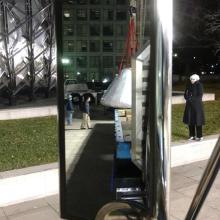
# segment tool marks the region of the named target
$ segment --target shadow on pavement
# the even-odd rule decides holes
[[[114,116],[114,110],[111,108],[107,108],[101,105],[96,106],[92,105],[94,106],[91,106],[90,111],[90,116],[91,120],[113,120]],[[77,119],[81,119],[82,117],[82,112],[77,108],[79,107],[75,107],[74,109],[73,118]]]
[[[78,216],[78,218],[71,218],[75,220],[78,219],[83,219],[90,220],[95,219],[96,214],[101,207],[107,203],[115,200],[115,194],[111,191],[112,185],[112,177],[113,157],[115,145],[114,128],[114,124],[96,124],[90,137],[71,175],[70,179],[67,184],[67,212],[69,216]]]

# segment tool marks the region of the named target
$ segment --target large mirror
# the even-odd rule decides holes
[[[192,73],[200,74],[202,79],[219,79],[215,74],[218,69],[217,64],[211,65],[208,69],[204,62],[207,53],[202,54],[203,48],[197,51],[197,55],[192,55],[199,44],[191,39],[197,39],[205,45],[208,41],[200,38],[205,36],[196,31],[204,28],[202,21],[198,19],[207,12],[200,10],[208,7],[210,11],[216,12],[217,2],[212,4],[197,2],[199,7],[195,7],[190,1],[178,1],[174,6],[174,51],[172,55],[172,0],[143,0],[139,1],[127,0],[69,0],[64,1],[58,0],[56,4],[56,29],[58,73],[60,156],[60,180],[61,216],[70,219],[88,220],[111,219],[121,217],[120,219],[144,219],[147,215],[151,219],[169,219],[169,196],[177,195],[175,190],[169,191],[170,173],[170,150],[171,132],[170,128],[172,73],[171,61],[173,55],[174,71],[178,76],[178,80],[185,80]],[[173,199],[174,208],[171,207],[171,217],[180,218],[179,214],[186,198]],[[184,128],[179,111],[177,124],[174,133],[178,131],[181,138],[188,139],[187,127],[183,130],[178,128]],[[181,175],[177,176],[177,181],[174,174],[173,186],[179,185]],[[193,142],[200,150],[200,145],[204,143],[200,138]],[[183,161],[185,155],[191,155],[192,151],[188,154],[182,153],[177,162]],[[210,19],[208,24],[215,28],[215,23]],[[189,11],[195,16],[188,20]],[[211,14],[207,14],[206,18],[212,18]],[[182,97],[183,93],[173,94]],[[204,197],[197,191],[200,196],[204,202]],[[182,193],[186,189],[182,186]],[[220,87],[215,83],[216,89]],[[208,175],[204,174],[206,181]],[[200,202],[197,207],[202,207]],[[215,171],[211,179],[214,179]]]
[[[64,132],[61,136],[63,137],[62,161],[65,174],[61,174],[62,178],[61,185],[63,194],[61,196],[61,210],[63,217],[70,219],[94,219],[101,207],[110,202],[116,200],[116,195],[113,178],[114,172],[114,162],[116,142],[115,136],[114,109],[110,107],[106,107],[99,103],[103,94],[118,73],[120,64],[126,65],[123,59],[130,18],[129,9],[130,5],[129,1],[125,0],[121,1],[117,0],[106,1],[82,0],[69,1],[58,1],[59,7],[62,11],[59,16],[60,28],[60,35],[57,39],[57,45],[63,48],[58,48],[58,59],[60,63],[60,81],[63,85],[63,91],[59,91],[62,100],[59,104],[63,106],[59,114],[63,124]],[[62,134],[62,125],[60,131]]]
[[[68,219],[86,220],[101,219],[102,207],[109,207],[108,204],[119,204],[115,200],[123,202],[119,209],[125,209],[125,213],[129,212],[133,219],[145,219],[147,208],[153,211],[154,207],[147,207],[148,200],[157,195],[156,190],[148,189],[151,193],[147,199],[145,187],[153,187],[144,183],[151,176],[153,184],[159,176],[150,173],[145,173],[147,166],[145,153],[149,153],[151,160],[156,159],[161,161],[155,166],[163,166],[162,161],[166,166],[159,178],[166,180],[169,173],[168,149],[164,149],[166,155],[160,158],[164,145],[169,145],[169,134],[166,134],[169,123],[168,117],[159,117],[166,113],[163,108],[163,103],[166,110],[170,110],[168,97],[171,89],[163,90],[162,83],[166,88],[171,72],[162,78],[159,73],[164,74],[170,66],[171,36],[169,36],[172,9],[170,0],[168,6],[170,13],[166,29],[169,33],[164,33],[163,42],[161,36],[161,28],[157,33],[154,29],[151,34],[153,40],[150,48],[150,27],[149,16],[150,12],[154,17],[161,16],[152,2],[153,13],[151,12],[148,1],[110,0],[67,0],[56,2],[56,29],[58,72],[59,118],[60,152],[60,180],[61,216]],[[148,82],[150,50],[152,54],[152,65],[158,65],[158,69],[151,68],[156,74],[151,79],[152,86],[151,111],[149,108]],[[117,206],[105,213],[110,219],[118,213]],[[143,150],[150,145],[154,146],[158,145],[159,151],[154,153],[150,147],[147,151]],[[152,137],[151,141],[146,131],[147,122],[152,131]],[[162,184],[157,186],[165,193],[159,195],[167,197],[167,191]],[[154,136],[159,132],[161,139],[154,144]],[[156,113],[149,123],[149,111]],[[161,216],[166,212],[160,204]],[[155,120],[158,116],[159,125],[155,127]],[[129,219],[129,215],[123,215],[122,219]],[[169,56],[162,62],[161,56]],[[157,201],[154,205],[158,205],[162,201]],[[155,51],[159,52],[156,60]],[[144,131],[139,134],[138,129]],[[155,216],[159,213],[150,213]],[[164,52],[160,51],[164,46]],[[164,95],[159,97],[159,93]],[[164,134],[167,138],[163,139]]]

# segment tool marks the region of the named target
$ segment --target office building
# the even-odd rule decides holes
[[[73,78],[79,81],[96,81],[111,80],[118,72],[118,68],[124,54],[124,51],[128,27],[129,17],[129,0],[69,0],[65,2],[63,9],[63,40],[64,58],[68,60],[64,66],[65,78]]]

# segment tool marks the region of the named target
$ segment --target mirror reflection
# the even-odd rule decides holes
[[[143,181],[141,172],[142,162],[142,145],[143,140],[142,123],[142,116],[146,110],[146,100],[143,95],[147,92],[150,47],[149,46],[149,24],[142,10],[147,4],[143,2],[136,3],[127,0],[91,1],[63,1],[63,51],[62,60],[64,79],[65,138],[65,162],[66,170],[65,201],[66,217],[74,219],[110,219],[122,211],[111,210],[104,216],[102,211],[105,205],[117,200],[129,200],[143,203],[145,195],[142,190]],[[124,219],[130,218],[139,219],[140,213],[132,206],[122,203],[126,206],[125,213],[120,216]],[[132,134],[131,127],[133,113],[138,119],[135,123],[135,133]],[[132,98],[131,85],[139,92]],[[137,140],[132,150],[131,135]],[[139,48],[143,48],[138,56],[132,59]],[[132,72],[140,71],[138,78],[135,73],[132,77]],[[134,104],[135,111],[131,110],[131,100]]]
[[[64,1],[63,6],[63,54],[62,61],[64,76],[65,130],[65,153],[66,175],[66,205],[67,215],[73,218],[76,217],[80,219],[94,219],[99,209],[106,204],[115,200],[115,188],[113,179],[115,150],[116,143],[114,117],[114,109],[110,106],[105,106],[100,103],[101,98],[108,87],[113,80],[118,74],[120,69],[128,64],[126,48],[126,42],[130,19],[132,14],[128,13],[130,7],[129,1],[125,0],[97,1],[88,0],[86,1]]]

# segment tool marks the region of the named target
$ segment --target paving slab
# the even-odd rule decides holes
[[[25,212],[29,210],[33,210],[43,207],[48,206],[48,203],[44,200],[46,199],[39,199],[30,201],[22,203],[21,203],[14,205],[8,206],[3,208],[5,214],[8,216],[14,215]]]
[[[172,169],[171,174],[171,215],[175,218],[179,220],[183,220],[186,215],[188,208],[190,205],[197,188],[203,172],[200,171],[198,175],[194,176],[196,170],[200,168],[204,171],[207,161],[202,161],[194,163],[178,167]],[[220,174],[219,172],[208,195],[204,203],[200,213],[197,219],[200,220],[220,220],[220,211],[219,213],[220,207]],[[194,182],[190,182],[191,179]],[[187,177],[188,181],[185,179]],[[183,180],[182,182],[181,184],[181,180]]]
[[[20,213],[16,215],[10,216],[7,218],[10,220],[58,220],[60,219],[57,212],[56,212],[50,207],[43,207],[41,208],[36,209],[32,210],[28,210],[27,212]]]
[[[4,217],[5,215],[3,208],[0,208],[0,217]]]
[[[54,195],[47,197],[44,198],[44,199],[50,207],[54,209],[58,214],[60,210],[60,208],[59,195],[57,194],[58,195]]]
[[[178,167],[172,169],[171,186],[171,220],[182,220],[185,218],[186,214],[196,190],[199,183],[199,180],[192,179],[193,169],[201,168],[202,166],[204,170],[207,163],[207,161],[200,161],[200,162]],[[52,196],[46,197],[42,199],[29,202],[22,203],[12,206],[4,207],[4,209],[0,209],[0,220],[36,220],[53,220],[60,219],[59,214],[59,195],[57,194]],[[219,173],[206,199],[197,219],[200,220],[219,220],[220,218],[220,173]],[[5,213],[8,216],[5,219]],[[190,169],[192,170],[192,174],[190,173]],[[202,174],[199,174],[200,178]],[[188,183],[192,183],[191,185]],[[181,175],[184,174],[185,176]]]

